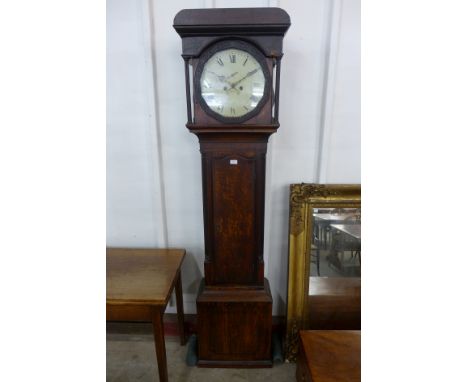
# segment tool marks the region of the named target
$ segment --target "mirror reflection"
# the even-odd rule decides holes
[[[314,208],[311,241],[311,253],[310,276],[321,277],[361,277],[361,212],[360,208]]]

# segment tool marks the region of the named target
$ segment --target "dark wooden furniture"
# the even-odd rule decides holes
[[[197,301],[198,351],[198,366],[213,367],[268,367],[272,365],[271,342],[272,300],[268,282],[264,277],[263,244],[264,234],[265,158],[269,136],[278,130],[280,70],[283,37],[290,25],[290,19],[286,12],[278,8],[194,9],[182,10],[175,17],[173,26],[182,39],[182,56],[185,62],[187,114],[187,128],[199,138],[202,161],[202,172],[205,248],[204,279],[201,284]],[[211,109],[202,93],[203,86],[212,87],[209,83],[200,83],[206,70],[213,73],[224,85],[223,97],[228,100],[246,91],[246,79],[261,72],[265,83],[261,94],[247,114],[247,105],[231,108],[232,115],[217,114],[217,109]],[[241,74],[243,67],[237,64],[241,61],[230,55],[216,58],[216,54],[225,54],[227,48],[242,52],[242,63],[255,62],[258,67]],[[220,65],[210,69],[208,65],[213,56]],[[215,92],[222,92],[222,88],[215,88]]]
[[[297,363],[296,378],[297,382],[359,382],[361,378],[361,341],[360,331],[336,331],[332,330],[320,331],[310,330],[312,331],[300,331],[300,335],[299,354]]]
[[[341,330],[361,330],[361,279],[348,277],[310,277],[308,301],[309,313],[308,329],[313,329],[330,330],[334,329]]]
[[[106,294],[106,317],[108,321],[151,321],[153,326],[160,381],[168,381],[166,355],[164,337],[163,315],[174,287],[176,292],[177,309],[180,339],[181,346],[185,344],[183,301],[180,268],[185,255],[185,249],[141,249],[119,248],[107,248],[106,253],[106,279],[107,283]]]

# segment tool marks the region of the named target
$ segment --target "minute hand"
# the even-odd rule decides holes
[[[259,69],[260,68],[258,68],[249,72],[243,77],[237,81],[231,84],[231,88],[233,88],[239,84],[240,82],[256,73]]]

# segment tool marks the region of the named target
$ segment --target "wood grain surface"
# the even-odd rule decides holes
[[[348,277],[310,277],[308,302],[309,322],[307,329],[324,330],[361,330],[361,279]]]
[[[298,361],[297,377],[297,381],[330,382],[356,382],[360,381],[361,375],[361,331],[330,330],[320,331],[300,331],[300,353]]]
[[[121,304],[126,305],[132,304],[139,305],[166,305],[170,297],[170,293],[173,287],[185,255],[185,250],[181,249],[139,249],[117,248],[107,248],[106,252],[107,270],[107,276],[106,297],[108,305],[117,305]]]

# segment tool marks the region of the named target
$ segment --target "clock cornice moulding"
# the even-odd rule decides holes
[[[289,15],[282,8],[267,7],[269,8],[219,8],[197,9],[184,9],[177,13],[175,17],[173,26],[181,37],[197,35],[205,35],[248,34],[248,35],[257,34],[259,35],[266,34],[270,35],[277,34],[284,36],[291,24]]]
[[[186,59],[199,56],[202,51],[212,44],[226,38],[237,38],[255,44],[268,57],[281,58],[283,54],[282,49],[282,40],[291,24],[289,15],[282,8],[213,8],[209,9],[183,9],[174,18],[173,27],[181,37],[183,46],[182,57]]]

